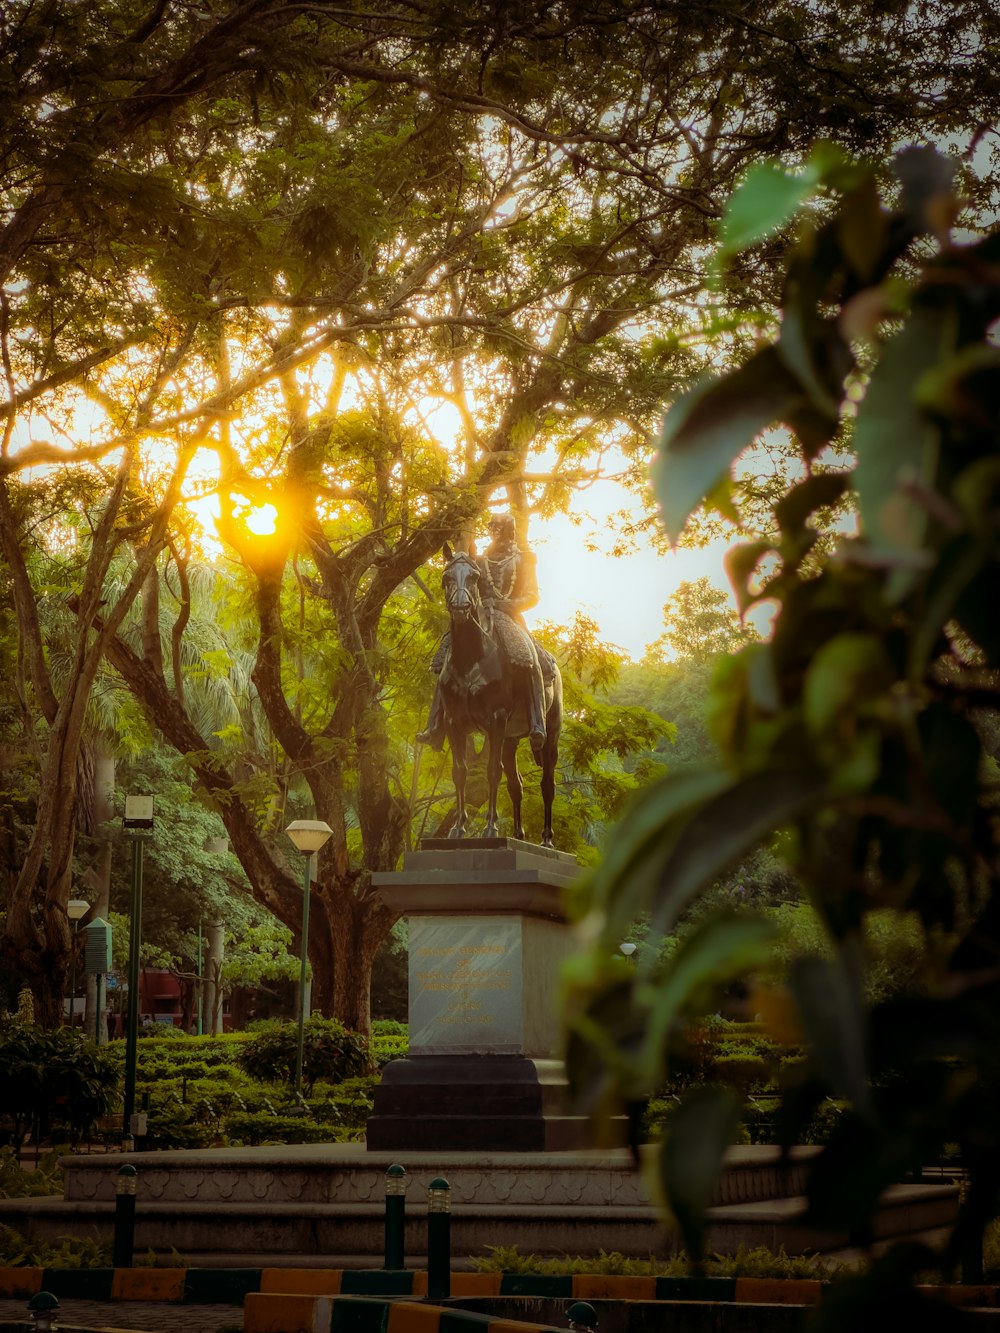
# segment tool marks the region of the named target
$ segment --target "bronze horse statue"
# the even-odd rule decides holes
[[[483,837],[497,837],[497,799],[502,767],[513,809],[514,837],[524,838],[521,810],[523,786],[517,763],[517,746],[529,732],[529,681],[523,670],[512,667],[495,622],[498,616],[480,594],[481,569],[477,561],[465,552],[455,551],[446,543],[443,588],[450,619],[450,649],[439,675],[446,733],[451,751],[457,818],[450,837],[465,837],[467,822],[465,791],[467,772],[467,739],[473,731],[484,735],[487,745],[488,809]],[[562,682],[557,663],[542,650],[546,737],[537,758],[542,770],[541,784],[544,812],[541,846],[553,847],[552,815],[558,747],[562,721]],[[515,621],[506,626],[527,634]]]

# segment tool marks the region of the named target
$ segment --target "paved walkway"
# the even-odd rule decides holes
[[[61,1301],[57,1317],[57,1325],[101,1329],[140,1330],[149,1333],[217,1333],[221,1329],[243,1329],[243,1306],[216,1304],[205,1305],[148,1301],[138,1302],[95,1302],[67,1299]],[[0,1299],[0,1321],[29,1321],[26,1299]]]

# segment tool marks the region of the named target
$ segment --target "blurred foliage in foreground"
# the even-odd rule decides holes
[[[777,607],[772,638],[730,656],[713,682],[712,725],[721,758],[656,782],[632,806],[583,894],[581,912],[594,944],[569,978],[570,1071],[579,1102],[598,1114],[641,1103],[665,1082],[686,1029],[737,978],[749,978],[749,1006],[783,1042],[802,1042],[807,1058],[787,1071],[781,1132],[789,1145],[828,1095],[846,1105],[808,1180],[809,1223],[866,1243],[880,1192],[956,1143],[971,1185],[944,1253],[897,1246],[843,1295],[853,1308],[829,1313],[864,1328],[891,1288],[899,1317],[923,1321],[913,1275],[934,1263],[971,1272],[1000,1189],[1000,924],[997,739],[1000,555],[1000,357],[993,327],[1000,313],[1000,232],[957,244],[951,163],[930,149],[907,149],[884,176],[822,147],[796,179],[775,165],[757,167],[734,198],[722,235],[721,262],[785,226],[800,208],[798,240],[789,252],[780,335],[728,375],[705,382],[674,404],[667,416],[654,478],[672,539],[703,500],[727,507],[730,467],[761,431],[783,425],[799,451],[802,477],[774,506],[772,530],[730,551],[727,569],[743,610],[767,599]],[[777,849],[822,922],[826,949],[785,960],[785,984],[754,982],[774,972],[775,925],[761,914],[720,910],[703,918],[671,952],[661,946],[693,899],[764,840]],[[705,1214],[726,1147],[737,1135],[743,1101],[739,1088],[700,1085],[687,1091],[671,1116],[658,1163],[663,1190],[688,1248],[702,1252]],[[865,923],[889,911],[922,936],[922,962],[903,992],[871,999],[865,995]],[[833,549],[818,540],[819,516],[847,495],[857,508],[858,528]],[[614,954],[638,918],[650,928],[631,965]]]

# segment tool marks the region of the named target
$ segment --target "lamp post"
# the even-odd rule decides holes
[[[70,899],[67,904],[67,914],[73,925],[73,933],[71,963],[71,988],[69,1018],[69,1025],[73,1029],[75,1018],[76,964],[78,941],[78,923],[90,909],[90,905],[86,900],[78,899]]]
[[[197,1036],[203,1036],[203,952],[202,921],[199,917],[197,937],[197,965],[196,969],[197,981]]]
[[[204,987],[203,964],[203,919],[199,917],[197,936],[196,992],[197,996],[197,1036],[204,1035]],[[204,849],[209,855],[222,855],[229,851],[229,837],[210,837],[205,840]],[[211,1028],[215,1030],[215,1014],[213,1011]]]
[[[128,974],[128,1000],[123,1121],[123,1141],[132,1139],[131,1127],[135,1106],[138,1022],[140,1002],[139,993],[139,954],[141,937],[143,845],[145,839],[153,835],[153,798],[149,796],[126,796],[123,828],[133,841],[133,870],[129,941]]]
[[[286,832],[299,852],[304,855],[304,879],[300,975],[298,997],[298,1023],[294,1093],[297,1101],[301,1101],[301,1095],[306,997],[306,976],[308,957],[308,937],[312,858],[326,843],[333,831],[325,821],[307,820],[295,820],[287,827]]]

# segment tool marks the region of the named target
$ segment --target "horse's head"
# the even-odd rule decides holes
[[[446,542],[444,549],[446,564],[442,580],[446,606],[451,616],[462,621],[475,615],[482,605],[479,587],[481,572],[478,564],[472,556],[460,550],[454,550]]]

